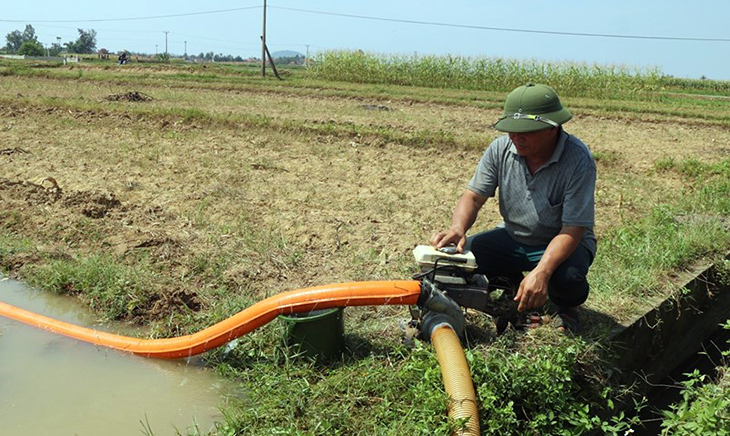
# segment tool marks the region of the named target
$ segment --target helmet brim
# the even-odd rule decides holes
[[[510,133],[528,133],[547,129],[555,127],[547,122],[531,119],[517,119],[507,115],[492,126],[497,130]],[[573,115],[568,109],[562,108],[561,110],[553,112],[539,114],[539,117],[546,118],[556,123],[561,125],[569,121]]]

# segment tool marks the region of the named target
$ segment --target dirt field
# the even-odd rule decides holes
[[[6,233],[29,239],[35,248],[5,257],[3,264],[13,272],[30,273],[32,265],[43,265],[54,259],[78,259],[95,253],[111,256],[122,264],[154,270],[152,298],[127,316],[159,319],[183,304],[194,310],[211,309],[223,291],[245,296],[244,302],[304,286],[353,280],[406,279],[415,271],[410,250],[450,222],[451,211],[487,144],[499,133],[489,128],[501,111],[479,105],[402,97],[390,100],[363,87],[358,96],[327,93],[315,87],[287,87],[287,83],[250,86],[232,80],[228,86],[211,86],[176,80],[136,82],[131,78],[1,77],[0,91],[0,228]],[[654,115],[644,120],[636,113],[603,113],[566,99],[576,116],[565,128],[583,140],[598,158],[597,233],[638,217],[682,188],[682,180],[654,172],[655,162],[665,159],[715,161],[730,156],[730,128],[700,120]],[[497,205],[490,201],[480,216],[477,229],[498,223]],[[150,99],[123,98],[132,90]]]

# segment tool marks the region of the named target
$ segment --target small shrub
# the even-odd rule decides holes
[[[552,329],[544,328],[535,331],[521,339],[515,335],[503,335],[497,342],[481,353],[469,352],[468,357],[480,404],[480,414],[483,435],[517,434],[522,435],[581,435],[600,430],[601,434],[616,434],[629,429],[634,422],[620,414],[614,419],[607,420],[601,417],[602,412],[613,408],[612,392],[600,366],[597,352],[581,339],[572,339]]]

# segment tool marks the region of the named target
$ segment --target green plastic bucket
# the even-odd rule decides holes
[[[316,358],[330,358],[338,356],[344,350],[344,308],[333,308],[301,313],[296,313],[288,315],[280,315],[280,319],[284,322],[286,328],[285,340],[288,345],[298,347],[304,356]]]

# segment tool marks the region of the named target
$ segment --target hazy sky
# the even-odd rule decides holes
[[[361,49],[368,52],[395,54],[446,54],[611,64],[641,68],[657,67],[666,74],[684,77],[730,80],[730,0],[614,0],[610,1],[562,0],[545,1],[443,0],[321,0],[315,1],[269,0],[267,12],[267,41],[271,52],[286,49],[312,53],[330,49]],[[59,36],[64,43],[78,37],[77,28],[97,30],[97,47],[115,52],[123,49],[146,53],[164,52],[166,30],[168,52],[179,55],[186,50],[192,54],[207,52],[261,57],[261,44],[263,0],[211,0],[204,2],[184,0],[128,0],[121,2],[102,2],[86,0],[30,0],[3,7],[0,17],[0,37],[14,30],[23,30],[26,24],[33,24],[41,43],[52,44]],[[702,41],[584,36],[483,29],[485,27],[546,32],[673,38],[719,39],[724,41]],[[348,17],[342,15],[436,23],[444,25],[411,23]],[[199,14],[159,18],[146,18],[180,14]],[[481,27],[481,29],[457,27],[450,25]]]

